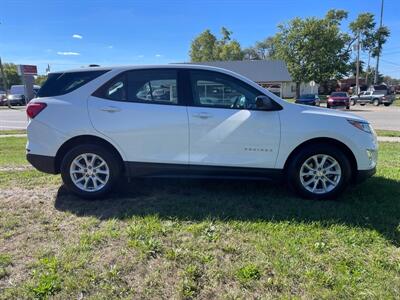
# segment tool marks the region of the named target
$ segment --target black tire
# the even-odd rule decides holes
[[[317,200],[326,199],[333,199],[342,193],[349,184],[352,174],[350,162],[341,149],[331,144],[322,144],[316,143],[302,148],[292,157],[287,168],[287,177],[288,183],[291,189],[300,196],[304,198]],[[341,176],[336,186],[330,191],[326,193],[316,194],[318,193],[313,193],[305,188],[301,182],[300,173],[301,168],[304,162],[313,156],[318,154],[323,154],[328,155],[337,161],[341,170]]]
[[[349,110],[350,108],[350,106],[346,106],[346,109]]]
[[[384,103],[384,106],[388,107],[389,105],[390,107],[391,103]]]
[[[360,103],[361,106],[365,106],[367,104],[363,103]]]
[[[109,193],[115,185],[121,176],[121,171],[122,167],[120,162],[116,155],[104,147],[96,145],[90,144],[85,144],[74,147],[70,150],[64,157],[61,164],[61,176],[64,183],[68,190],[82,198],[89,199],[98,199],[103,197]],[[109,171],[109,175],[108,180],[104,186],[100,190],[94,191],[86,191],[76,186],[73,181],[70,174],[70,168],[73,161],[80,155],[86,153],[90,153],[95,154],[105,161],[108,167]],[[93,185],[93,179],[92,182]]]
[[[331,108],[331,107],[328,103],[327,106],[328,109]]]
[[[375,106],[379,106],[380,104],[379,99],[374,99],[373,102],[374,107]]]

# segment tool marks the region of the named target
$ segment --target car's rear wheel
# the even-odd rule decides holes
[[[367,104],[363,103],[360,103],[361,106],[365,106]]]
[[[87,144],[75,147],[66,154],[61,164],[61,175],[66,188],[80,197],[90,199],[101,198],[110,192],[120,177],[121,171],[121,164],[109,150],[99,146]]]
[[[379,99],[374,99],[373,102],[374,107],[375,106],[379,106],[380,104]]]
[[[384,103],[384,106],[388,107],[389,105],[390,107],[391,103]]]
[[[322,199],[335,198],[345,189],[349,182],[351,177],[351,168],[350,163],[343,151],[333,145],[319,144],[315,144],[304,148],[297,152],[289,164],[287,170],[289,186],[302,197],[312,199]]]
[[[346,109],[349,110],[350,108],[350,106],[346,106]]]

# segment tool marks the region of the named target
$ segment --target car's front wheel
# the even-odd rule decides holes
[[[374,107],[375,106],[379,106],[380,104],[379,99],[374,99],[373,102]]]
[[[79,196],[79,197],[91,199],[100,198],[109,193],[120,177],[121,169],[121,164],[109,150],[100,146],[88,144],[89,145],[80,145],[70,150],[65,156],[61,164],[61,174],[63,181],[67,188],[69,190]]]
[[[302,148],[295,155],[290,162],[287,170],[289,186],[297,193],[304,198],[319,199],[335,198],[345,189],[349,182],[351,177],[351,168],[350,163],[343,151],[333,145],[319,144],[315,144],[310,146]]]
[[[388,107],[389,105],[390,107],[391,103],[384,103],[384,106]]]

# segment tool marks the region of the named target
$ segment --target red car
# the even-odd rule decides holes
[[[350,109],[350,99],[349,95],[345,92],[332,92],[330,96],[328,96],[327,103],[327,108],[342,107],[346,107],[346,109]]]

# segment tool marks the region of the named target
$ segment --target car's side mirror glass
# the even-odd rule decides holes
[[[261,95],[256,97],[255,102],[257,109],[266,110],[274,110],[276,107],[275,102],[269,98],[270,97],[263,95]]]

